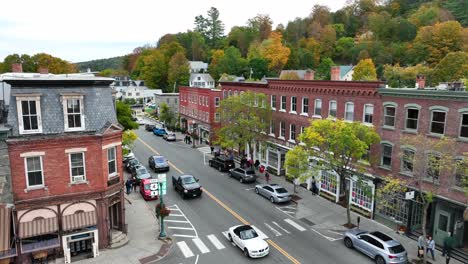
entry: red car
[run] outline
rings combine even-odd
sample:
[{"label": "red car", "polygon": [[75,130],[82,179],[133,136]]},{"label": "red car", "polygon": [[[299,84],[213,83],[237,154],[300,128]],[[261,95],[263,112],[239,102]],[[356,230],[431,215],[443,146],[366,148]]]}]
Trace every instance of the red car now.
[{"label": "red car", "polygon": [[140,185],[140,192],[144,199],[145,200],[153,200],[158,199],[159,192],[158,189],[158,184],[157,179],[153,179],[151,178],[149,179],[142,179]]}]

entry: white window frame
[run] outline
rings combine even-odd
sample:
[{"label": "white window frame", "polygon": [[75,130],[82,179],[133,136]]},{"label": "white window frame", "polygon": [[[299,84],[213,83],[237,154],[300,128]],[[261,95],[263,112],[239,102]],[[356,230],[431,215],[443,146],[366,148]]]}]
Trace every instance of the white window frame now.
[{"label": "white window frame", "polygon": [[459,110],[460,116],[460,121],[459,126],[458,137],[461,139],[468,139],[468,135],[464,136],[462,136],[462,131],[465,126],[468,131],[468,124],[463,125],[463,118],[466,114],[467,120],[468,118],[468,108],[464,108]]},{"label": "white window frame", "polygon": [[[62,100],[64,117],[64,128],[65,132],[81,131],[85,130],[85,124],[84,109],[83,102],[84,104],[83,96],[81,95],[79,96],[62,96]],[[68,100],[78,100],[80,105],[80,117],[81,127],[73,127],[71,128],[69,127],[68,118],[69,113],[67,112],[68,106],[67,108]]]},{"label": "white window frame", "polygon": [[[117,164],[117,148],[116,146],[112,146],[112,147],[107,148],[107,159],[108,175],[109,178],[113,177],[118,175]],[[110,173],[109,172],[110,167],[109,166],[109,165],[112,160],[109,160],[109,152],[112,148],[114,152],[114,160],[113,160],[115,165],[114,166],[114,172]]]},{"label": "white window frame", "polygon": [[284,121],[280,121],[280,126],[279,137],[277,137],[284,140],[285,138],[286,126],[284,125],[286,125]]},{"label": "white window frame", "polygon": [[[397,108],[396,104],[392,104],[388,103],[383,105],[383,116],[384,114],[383,121],[383,127],[388,128],[395,128],[396,122],[396,118]],[[387,108],[393,108],[394,110],[394,114],[393,116],[388,114],[387,112]],[[387,124],[387,117],[392,118],[393,120],[393,125],[391,125]]]},{"label": "white window frame", "polygon": [[276,95],[271,95],[270,101],[271,109],[275,111],[276,109]]},{"label": "white window frame", "polygon": [[[43,188],[45,187],[44,176],[44,172],[42,155],[33,156],[26,155],[28,156],[24,156],[25,174],[26,179],[26,183],[27,189],[38,189]],[[27,161],[28,158],[37,158],[37,156],[40,160],[41,172],[42,179],[41,177],[42,184],[38,185],[30,185],[29,182],[28,172]]]},{"label": "white window frame", "polygon": [[[354,121],[354,103],[352,102],[346,102],[345,107],[345,112],[344,117],[345,121],[349,121],[350,122]],[[349,111],[349,107],[352,107],[352,111]],[[349,113],[351,116],[351,117],[349,120],[348,115]]]},{"label": "white window frame", "polygon": [[[322,100],[320,99],[315,99],[314,102],[314,116],[317,117],[321,117],[322,115]],[[317,109],[321,110],[320,111],[319,115],[318,113],[317,115]],[[320,106],[320,108],[317,107],[318,103]]]},{"label": "white window frame", "polygon": [[215,113],[215,119],[214,117],[215,121],[216,122],[220,122],[220,114],[219,113]]},{"label": "white window frame", "polygon": [[[43,129],[42,124],[41,112],[40,99],[40,95],[16,95],[17,109],[18,122],[19,132],[21,134],[33,134],[42,133]],[[24,101],[34,101],[36,105],[37,119],[38,128],[37,129],[25,130],[24,128],[23,117],[22,102]]]},{"label": "white window frame", "polygon": [[[416,152],[416,150],[412,148],[405,147],[401,147],[403,153],[401,156],[400,164],[401,162],[400,169],[401,173],[408,176],[412,176],[414,171],[414,160]],[[413,167],[411,171],[409,170],[405,170],[404,168],[405,160],[406,154],[405,156],[405,151],[408,151],[413,153],[411,162],[412,166]]]},{"label": "white window frame", "polygon": [[219,107],[220,105],[220,98],[219,97],[215,97],[215,107]]},{"label": "white window frame", "polygon": [[[278,111],[285,112],[286,112],[287,101],[287,97],[285,96],[281,96],[280,105],[280,110]],[[283,97],[284,99],[284,108],[283,105]]]},{"label": "white window frame", "polygon": [[[70,178],[70,182],[73,183],[77,183],[86,182],[86,159],[85,152],[70,152],[72,153],[68,153],[69,157]],[[77,176],[73,176],[72,169],[72,163],[71,156],[74,154],[82,154],[83,164],[83,175]],[[82,179],[80,180],[74,180],[75,177],[82,177]]]},{"label": "white window frame", "polygon": [[293,114],[297,114],[297,97],[295,96],[291,96],[291,98],[290,103],[291,103],[290,107],[290,111],[289,113]]},{"label": "white window frame", "polygon": [[[290,124],[289,139],[291,141],[296,142],[296,137],[297,139],[296,132],[296,125],[294,124]],[[294,133],[294,138],[292,137],[293,135]],[[294,125],[294,130],[293,128]]]},{"label": "white window frame", "polygon": [[[390,169],[392,167],[393,161],[393,153],[394,145],[389,142],[381,142],[381,160],[380,165],[381,167]],[[385,153],[384,149],[385,147],[389,147],[391,148],[390,157],[390,163],[389,165],[385,165],[384,162]]]},{"label": "white window frame", "polygon": [[[338,118],[337,117],[337,102],[336,100],[332,100],[330,101],[329,102],[329,106],[328,117],[334,119]],[[334,109],[332,108],[332,104],[334,104]],[[334,111],[334,115],[332,115],[332,110]]]},{"label": "white window frame", "polygon": [[[374,117],[373,119],[374,113],[374,105],[372,104],[365,104],[363,107],[363,118],[362,120],[363,124],[369,125],[373,125]],[[366,122],[366,115],[367,115],[366,111],[367,107],[371,107],[372,109],[371,118],[371,122]]]},{"label": "white window frame", "polygon": [[[309,108],[309,98],[307,97],[303,97],[302,100],[302,106],[301,106],[302,108],[301,115],[308,116]],[[308,101],[307,102],[307,103],[304,102]],[[306,108],[308,109],[305,109]]]},{"label": "white window frame", "polygon": [[[441,136],[445,134],[447,129],[447,117],[449,109],[447,107],[439,106],[433,106],[429,108],[431,114],[430,116],[429,133],[432,135],[436,135]],[[432,126],[434,122],[433,117],[434,119],[434,112],[444,113],[443,130],[443,132],[441,133],[436,133],[432,131]],[[440,124],[442,122],[437,121],[437,123],[439,123]]]},{"label": "white window frame", "polygon": [[270,131],[269,135],[274,137],[276,134],[276,125],[274,120],[272,118],[270,121]]},{"label": "white window frame", "polygon": [[[405,112],[404,129],[407,131],[417,131],[419,128],[419,121],[421,114],[421,108],[419,105],[413,104],[409,104],[405,105]],[[418,111],[418,115],[416,121],[416,128],[408,128],[407,124],[408,122],[408,111],[410,110],[416,110]]]}]

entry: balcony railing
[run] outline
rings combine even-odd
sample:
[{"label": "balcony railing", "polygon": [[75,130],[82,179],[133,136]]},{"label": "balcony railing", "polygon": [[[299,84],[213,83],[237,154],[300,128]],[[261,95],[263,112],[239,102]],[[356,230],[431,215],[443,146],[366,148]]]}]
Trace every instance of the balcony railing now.
[{"label": "balcony railing", "polygon": [[29,252],[46,249],[49,248],[60,247],[60,242],[58,238],[52,238],[54,239],[43,240],[35,242],[29,243],[23,243],[22,246],[22,252],[26,253]]}]

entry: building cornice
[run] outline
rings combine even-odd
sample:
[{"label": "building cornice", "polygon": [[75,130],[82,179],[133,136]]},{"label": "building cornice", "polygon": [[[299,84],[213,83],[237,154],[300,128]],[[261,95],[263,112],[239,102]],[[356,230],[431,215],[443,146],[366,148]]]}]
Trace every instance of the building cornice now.
[{"label": "building cornice", "polygon": [[453,91],[435,90],[417,89],[413,89],[383,88],[378,89],[378,93],[383,96],[390,96],[417,99],[415,98],[428,99],[447,100],[451,100],[468,101],[468,92],[460,91]]}]

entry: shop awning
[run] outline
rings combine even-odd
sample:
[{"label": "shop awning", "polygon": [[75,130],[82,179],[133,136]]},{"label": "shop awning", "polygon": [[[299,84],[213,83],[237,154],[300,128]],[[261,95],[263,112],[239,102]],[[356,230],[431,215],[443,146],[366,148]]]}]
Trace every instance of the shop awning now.
[{"label": "shop awning", "polygon": [[5,251],[10,249],[10,240],[11,214],[11,208],[6,207],[6,205],[0,205],[0,252]]},{"label": "shop awning", "polygon": [[56,217],[51,217],[53,218],[42,218],[27,222],[21,222],[19,226],[19,234],[18,234],[20,238],[25,238],[37,236],[47,234],[53,233],[58,231],[58,221]]},{"label": "shop awning", "polygon": [[96,211],[90,211],[88,212],[82,212],[69,215],[66,215],[62,217],[62,228],[65,232],[66,231],[84,228],[84,227],[95,226],[97,223]]}]

